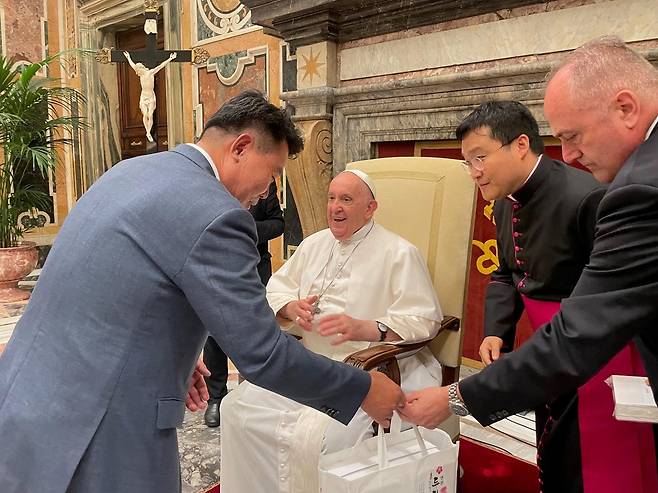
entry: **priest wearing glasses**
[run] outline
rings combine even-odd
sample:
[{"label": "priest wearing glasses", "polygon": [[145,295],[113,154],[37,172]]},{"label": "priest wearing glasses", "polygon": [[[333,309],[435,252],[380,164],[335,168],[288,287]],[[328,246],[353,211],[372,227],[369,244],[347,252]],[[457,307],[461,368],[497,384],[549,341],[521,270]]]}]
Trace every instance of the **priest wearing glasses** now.
[{"label": "priest wearing glasses", "polygon": [[[301,328],[302,342],[306,348],[338,361],[356,351],[381,343],[411,343],[433,338],[439,330],[442,314],[425,262],[415,246],[375,222],[373,216],[377,208],[376,193],[372,180],[363,171],[349,170],[338,174],[330,184],[327,205],[328,228],[306,238],[283,267],[274,274],[267,286],[267,300],[282,324]],[[276,491],[295,492],[318,491],[318,461],[320,454],[336,451],[353,445],[370,420],[365,413],[358,412],[347,426],[336,423],[326,414],[304,406],[248,382],[244,382],[221,402],[222,493],[260,491],[263,485],[278,485]],[[399,361],[403,391],[410,391],[441,382],[441,367],[426,347],[414,355]]]}]

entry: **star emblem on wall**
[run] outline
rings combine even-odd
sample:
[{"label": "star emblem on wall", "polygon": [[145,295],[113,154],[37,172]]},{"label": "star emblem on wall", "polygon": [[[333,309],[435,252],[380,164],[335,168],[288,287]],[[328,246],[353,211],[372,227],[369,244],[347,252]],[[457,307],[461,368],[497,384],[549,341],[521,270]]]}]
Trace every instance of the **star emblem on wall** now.
[{"label": "star emblem on wall", "polygon": [[313,83],[313,76],[320,77],[319,68],[326,64],[323,62],[318,62],[322,52],[318,52],[315,56],[313,53],[313,49],[311,48],[308,58],[305,54],[300,54],[304,61],[304,65],[300,67],[304,74],[302,80],[306,80],[308,76],[311,86]]}]

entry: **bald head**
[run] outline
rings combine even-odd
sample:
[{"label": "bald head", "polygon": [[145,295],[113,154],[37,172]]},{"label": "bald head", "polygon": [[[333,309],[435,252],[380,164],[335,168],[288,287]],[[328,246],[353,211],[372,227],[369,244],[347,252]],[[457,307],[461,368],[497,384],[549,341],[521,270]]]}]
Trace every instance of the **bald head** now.
[{"label": "bald head", "polygon": [[567,56],[563,62],[550,73],[544,101],[544,112],[554,134],[561,141],[564,160],[570,163],[578,161],[589,169],[600,182],[611,182],[630,155],[644,140],[647,130],[658,114],[658,71],[640,55],[629,48],[619,38],[605,37],[587,43]]},{"label": "bald head", "polygon": [[600,99],[608,97],[624,89],[632,90],[640,99],[656,99],[656,90],[658,86],[658,70],[647,60],[641,55],[627,46],[623,40],[615,36],[604,36],[590,41],[567,55],[549,74],[547,78],[550,85],[554,78],[566,77],[570,83],[569,90],[573,100],[583,107],[600,107]]},{"label": "bald head", "polygon": [[334,237],[340,241],[347,241],[371,219],[377,207],[377,203],[374,199],[371,190],[363,179],[351,172],[342,172],[333,179],[329,187],[327,209],[327,220]]}]

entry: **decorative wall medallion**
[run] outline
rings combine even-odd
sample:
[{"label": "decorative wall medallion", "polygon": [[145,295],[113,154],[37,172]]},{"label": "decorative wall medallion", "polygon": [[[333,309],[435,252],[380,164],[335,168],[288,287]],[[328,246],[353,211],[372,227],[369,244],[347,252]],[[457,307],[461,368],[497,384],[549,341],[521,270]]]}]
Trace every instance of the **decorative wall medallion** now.
[{"label": "decorative wall medallion", "polygon": [[196,0],[197,20],[197,37],[199,41],[218,36],[223,36],[234,33],[251,26],[251,11],[237,0]]},{"label": "decorative wall medallion", "polygon": [[316,160],[317,164],[320,168],[320,175],[331,177],[333,167],[332,142],[332,132],[328,129],[321,129],[315,136],[315,142]]},{"label": "decorative wall medallion", "polygon": [[242,76],[245,67],[255,63],[255,57],[267,54],[267,46],[251,49],[232,53],[216,57],[210,58],[207,63],[206,67],[208,72],[215,71],[221,83],[227,86],[231,86],[237,83]]},{"label": "decorative wall medallion", "polygon": [[47,212],[37,209],[33,209],[22,213],[18,216],[17,221],[20,226],[30,229],[34,228],[43,227],[52,224],[50,216]]},{"label": "decorative wall medallion", "polygon": [[210,0],[213,6],[219,11],[223,13],[230,13],[239,7],[240,3],[239,0]]}]

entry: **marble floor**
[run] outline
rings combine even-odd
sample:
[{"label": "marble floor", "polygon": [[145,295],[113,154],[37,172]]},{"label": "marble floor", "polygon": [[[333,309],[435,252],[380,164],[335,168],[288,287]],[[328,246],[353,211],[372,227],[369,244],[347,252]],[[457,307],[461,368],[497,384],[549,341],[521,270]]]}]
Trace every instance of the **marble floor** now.
[{"label": "marble floor", "polygon": [[182,493],[203,493],[213,486],[219,483],[220,461],[220,428],[209,428],[205,425],[202,412],[192,413],[187,410],[182,428],[178,430],[179,450],[181,458],[181,474],[183,486]]},{"label": "marble floor", "polygon": [[[182,493],[202,493],[219,483],[221,462],[220,453],[221,427],[209,428],[204,424],[203,411],[193,413],[187,409],[183,425],[178,431],[179,450],[181,458]],[[237,384],[237,371],[231,366],[229,376],[228,387],[230,392]]]}]

